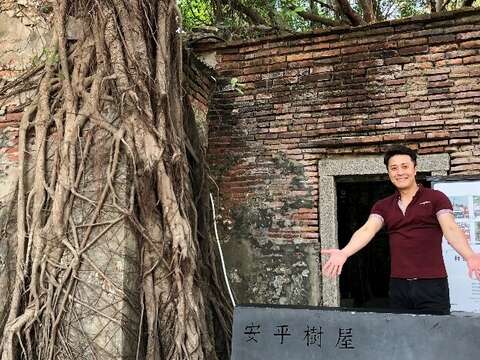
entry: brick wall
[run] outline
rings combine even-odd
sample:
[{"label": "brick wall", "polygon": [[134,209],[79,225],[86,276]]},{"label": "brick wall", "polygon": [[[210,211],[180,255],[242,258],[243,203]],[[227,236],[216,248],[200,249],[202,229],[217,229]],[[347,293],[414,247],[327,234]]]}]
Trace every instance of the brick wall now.
[{"label": "brick wall", "polygon": [[208,142],[208,129],[207,116],[209,108],[210,98],[215,86],[214,70],[202,62],[186,50],[183,57],[183,71],[184,88],[190,104],[191,104],[195,120],[195,127],[198,132],[199,147],[206,151],[206,149]]},{"label": "brick wall", "polygon": [[3,206],[7,196],[11,191],[10,186],[16,173],[16,163],[18,155],[17,149],[18,145],[18,132],[19,114],[15,113],[6,113],[4,109],[0,114],[0,210]]},{"label": "brick wall", "polygon": [[[247,266],[237,259],[238,247],[243,246],[254,252],[268,244],[275,246],[303,243],[314,243],[319,240],[318,203],[318,160],[332,154],[380,154],[388,144],[402,143],[417,149],[420,154],[447,153],[451,156],[450,174],[480,174],[480,10],[464,10],[455,12],[382,23],[355,29],[337,29],[306,34],[221,45],[196,51],[217,51],[218,87],[210,110],[209,157],[222,200],[221,220],[226,247],[233,249],[230,254],[231,277],[237,283],[245,303],[265,297],[252,289],[252,278],[235,276],[241,267],[251,273],[252,261]],[[281,298],[274,295],[285,291],[275,287],[270,289],[269,302],[277,302]],[[270,270],[258,265],[255,276]],[[269,256],[257,251],[259,263]],[[239,85],[232,86],[231,79],[235,79]]]},{"label": "brick wall", "polygon": [[[48,43],[48,35],[46,31],[46,22],[51,13],[50,0],[37,1],[33,0],[1,0],[0,5],[0,89],[15,79],[23,72],[32,66],[35,58],[40,58],[44,48]],[[19,106],[25,96],[24,94],[8,101],[0,100],[0,213],[11,189],[12,182],[15,178],[16,169],[18,138],[18,127],[22,114]]]}]

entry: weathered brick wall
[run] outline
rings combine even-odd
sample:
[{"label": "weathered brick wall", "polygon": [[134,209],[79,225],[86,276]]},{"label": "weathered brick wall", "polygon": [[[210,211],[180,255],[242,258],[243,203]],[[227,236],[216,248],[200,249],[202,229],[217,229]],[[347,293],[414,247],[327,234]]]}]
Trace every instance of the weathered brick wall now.
[{"label": "weathered brick wall", "polygon": [[[287,248],[299,243],[312,244],[319,241],[318,200],[318,160],[333,154],[381,154],[387,144],[402,143],[417,149],[420,154],[447,153],[451,156],[451,174],[480,174],[480,10],[469,10],[382,23],[357,29],[336,29],[322,32],[223,45],[198,51],[217,51],[218,88],[210,112],[209,155],[222,199],[223,236],[229,255],[230,272],[243,302],[280,301],[279,292],[291,302],[306,301],[290,296],[282,286],[267,285],[267,295],[258,290],[256,278],[267,272],[273,277],[277,271],[286,285],[291,284],[288,272],[279,269],[284,260],[280,258],[274,271],[260,263],[270,261],[275,252],[265,252],[266,246]],[[242,248],[251,260],[239,260],[237,255]],[[241,86],[232,86],[232,77]]]},{"label": "weathered brick wall", "polygon": [[[1,0],[0,5],[0,88],[17,78],[22,72],[31,67],[36,58],[40,58],[48,42],[48,36],[46,30],[46,22],[51,14],[51,0]],[[5,198],[10,190],[11,180],[15,178],[18,140],[18,125],[22,115],[18,107],[22,100],[22,95],[17,98],[0,102],[0,211]]]},{"label": "weathered brick wall", "polygon": [[18,144],[18,129],[19,117],[22,114],[14,113],[6,113],[6,107],[2,110],[0,110],[0,209],[2,208],[10,189],[12,180],[15,176],[16,172],[16,163],[18,154],[17,150]]},{"label": "weathered brick wall", "polygon": [[211,95],[215,87],[214,70],[187,51],[184,54],[183,73],[184,89],[192,108],[195,121],[195,126],[198,132],[200,145],[199,147],[206,151],[208,140],[208,128],[207,117]]}]

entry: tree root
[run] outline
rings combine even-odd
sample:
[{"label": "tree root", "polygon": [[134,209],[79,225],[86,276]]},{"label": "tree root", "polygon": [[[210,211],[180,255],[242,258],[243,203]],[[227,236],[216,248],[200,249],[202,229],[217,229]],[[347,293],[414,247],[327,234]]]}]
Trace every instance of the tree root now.
[{"label": "tree root", "polygon": [[[54,53],[41,68],[33,69],[25,79],[41,78],[37,95],[26,109],[20,126],[19,145],[19,177],[17,203],[17,241],[15,277],[8,318],[4,326],[0,346],[1,360],[73,358],[77,357],[106,358],[108,351],[96,342],[104,335],[88,333],[79,309],[120,328],[124,326],[118,312],[109,313],[103,299],[85,300],[90,284],[82,278],[87,267],[109,290],[104,292],[140,308],[136,356],[146,360],[216,359],[213,321],[220,325],[228,349],[231,313],[217,278],[214,251],[208,236],[208,212],[196,210],[209,207],[204,187],[194,192],[186,149],[187,138],[183,109],[181,43],[178,32],[180,16],[174,0],[131,2],[116,0],[100,4],[85,0],[57,0],[54,7],[52,48]],[[140,261],[139,298],[135,298],[109,275],[90,255],[99,246],[106,246],[115,229],[128,222],[138,239],[137,256]],[[67,41],[65,28],[69,18],[81,19],[84,30],[76,42]],[[91,147],[105,151],[105,161],[92,186],[92,169],[98,156]],[[18,93],[21,82],[0,90],[0,99]],[[85,345],[79,355],[72,342],[72,336],[80,337]],[[204,159],[203,151],[198,149],[195,159]],[[206,185],[206,172],[197,181]]]}]

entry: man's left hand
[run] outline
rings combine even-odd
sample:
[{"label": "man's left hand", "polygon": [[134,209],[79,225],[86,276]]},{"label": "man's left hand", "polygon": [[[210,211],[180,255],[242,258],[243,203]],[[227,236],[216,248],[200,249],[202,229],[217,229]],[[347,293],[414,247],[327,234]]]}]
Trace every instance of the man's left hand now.
[{"label": "man's left hand", "polygon": [[480,253],[475,253],[466,259],[467,263],[468,271],[470,278],[475,278],[480,281]]}]

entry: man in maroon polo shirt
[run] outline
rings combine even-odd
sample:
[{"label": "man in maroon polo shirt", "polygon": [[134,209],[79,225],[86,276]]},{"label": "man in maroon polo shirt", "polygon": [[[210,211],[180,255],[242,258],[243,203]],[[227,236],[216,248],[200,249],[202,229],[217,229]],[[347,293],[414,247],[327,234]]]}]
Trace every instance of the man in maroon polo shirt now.
[{"label": "man in maroon polo shirt", "polygon": [[447,276],[443,259],[441,243],[444,235],[452,247],[466,260],[469,276],[473,276],[480,280],[480,255],[473,252],[463,232],[455,222],[450,201],[443,192],[423,187],[416,183],[416,152],[404,146],[393,146],[385,153],[384,162],[387,167],[389,178],[397,190],[394,194],[375,203],[367,222],[355,232],[347,245],[342,249],[332,249],[322,250],[322,253],[331,255],[323,268],[324,275],[332,277],[340,275],[343,266],[347,259],[368,244],[382,227],[386,226],[389,236],[391,258],[390,303],[392,308],[419,313],[450,314],[450,306]]}]

